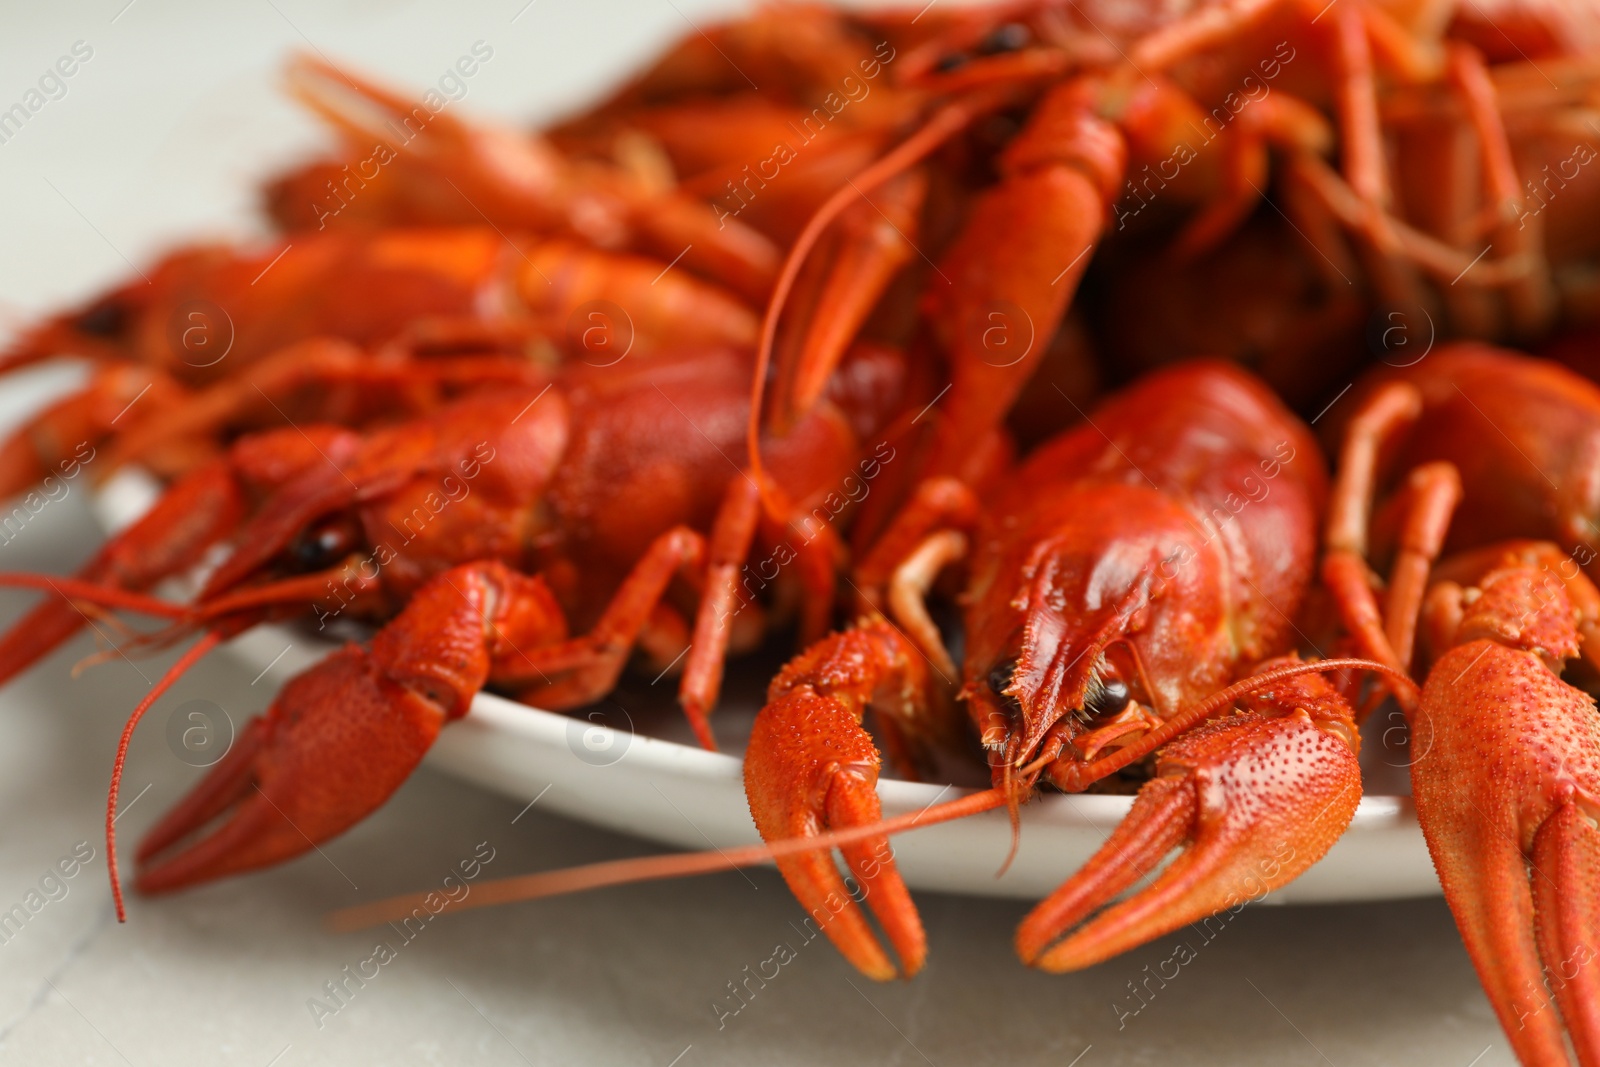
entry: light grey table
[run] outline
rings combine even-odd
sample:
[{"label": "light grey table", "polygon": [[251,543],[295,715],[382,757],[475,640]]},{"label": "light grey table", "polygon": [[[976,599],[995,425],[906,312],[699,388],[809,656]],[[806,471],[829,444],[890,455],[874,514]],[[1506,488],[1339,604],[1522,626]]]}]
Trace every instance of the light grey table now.
[{"label": "light grey table", "polygon": [[[0,1063],[218,1065],[534,1063],[801,1064],[821,1062],[1290,1065],[1487,1067],[1511,1062],[1441,902],[1246,910],[1164,986],[1148,978],[1172,953],[1164,942],[1073,977],[1042,977],[1018,965],[1009,944],[1022,904],[921,894],[933,955],[916,982],[877,986],[858,977],[821,941],[806,945],[735,1014],[729,989],[796,936],[800,911],[772,871],[728,874],[439,918],[408,944],[391,931],[329,935],[320,922],[329,909],[431,884],[486,843],[494,856],[485,873],[506,874],[647,852],[650,846],[532,810],[513,823],[522,805],[425,771],[361,827],[285,868],[161,899],[132,898],[129,924],[112,922],[101,835],[106,780],[123,718],[170,657],[102,664],[73,679],[70,667],[95,648],[82,639],[0,692],[0,910],[49,900],[0,945]],[[80,39],[95,54],[0,150],[0,315],[23,318],[122,278],[170,243],[199,234],[249,233],[254,183],[314,145],[313,129],[276,95],[276,70],[288,49],[309,47],[419,90],[478,39],[495,48],[461,106],[526,120],[581,101],[722,5],[663,0],[590,5],[550,0],[448,4],[255,0],[231,5],[114,0],[98,4],[13,7],[0,40],[0,109],[14,101]],[[155,710],[131,751],[120,829],[130,844],[196,775],[165,743],[167,716],[187,699],[214,700],[240,721],[269,700],[248,674],[217,658],[200,666]],[[98,541],[78,484],[0,549],[0,569],[70,570]],[[0,423],[62,384],[49,374],[0,385]],[[370,957],[381,936],[398,948],[373,979],[333,1000],[325,988]],[[64,883],[43,879],[76,849],[95,857]],[[11,619],[30,598],[0,594],[0,618]]]}]

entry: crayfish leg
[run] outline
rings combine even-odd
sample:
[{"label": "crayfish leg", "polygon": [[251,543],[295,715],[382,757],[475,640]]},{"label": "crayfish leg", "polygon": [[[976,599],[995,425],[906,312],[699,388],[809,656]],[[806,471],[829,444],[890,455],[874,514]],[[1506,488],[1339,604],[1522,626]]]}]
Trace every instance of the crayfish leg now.
[{"label": "crayfish leg", "polygon": [[[700,571],[706,558],[705,538],[687,527],[679,526],[658,535],[619,586],[590,632],[540,647],[509,651],[493,674],[498,683],[520,687],[519,700],[559,710],[580,706],[602,697],[612,689],[640,635],[656,611],[675,574]],[[691,723],[705,748],[715,749],[705,717],[696,721],[691,714]]]},{"label": "crayfish leg", "polygon": [[817,403],[844,354],[901,268],[914,256],[920,216],[928,185],[926,173],[917,168],[891,178],[872,196],[846,210],[836,223],[837,231],[829,235],[830,246],[806,261],[786,315],[784,331],[777,347],[777,370],[768,406],[773,429],[782,434]]}]

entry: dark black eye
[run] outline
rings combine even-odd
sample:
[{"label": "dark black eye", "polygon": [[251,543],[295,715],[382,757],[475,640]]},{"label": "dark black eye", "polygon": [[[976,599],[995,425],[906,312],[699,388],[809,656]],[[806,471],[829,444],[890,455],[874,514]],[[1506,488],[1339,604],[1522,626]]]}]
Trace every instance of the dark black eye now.
[{"label": "dark black eye", "polygon": [[341,558],[349,549],[351,540],[347,532],[339,526],[325,526],[304,532],[293,544],[290,553],[297,564],[311,570],[323,569]]},{"label": "dark black eye", "polygon": [[948,73],[964,66],[969,62],[968,57],[959,53],[950,53],[938,60],[934,67],[935,71],[939,73]]},{"label": "dark black eye", "polygon": [[127,311],[121,303],[111,300],[107,300],[96,304],[78,316],[74,323],[75,327],[84,334],[102,338],[112,338],[122,334],[127,324]]},{"label": "dark black eye", "polygon": [[1111,715],[1122,710],[1129,700],[1129,691],[1126,683],[1117,677],[1106,680],[1100,685],[1090,690],[1085,703],[1084,711],[1092,717]]},{"label": "dark black eye", "polygon": [[1017,23],[1009,23],[996,28],[990,32],[976,48],[979,55],[993,55],[1017,51],[1026,45],[1031,37],[1027,26]]},{"label": "dark black eye", "polygon": [[1017,660],[1011,659],[996,664],[991,670],[987,679],[987,683],[991,690],[998,696],[1005,696],[1004,691],[1011,685],[1017,666]]}]

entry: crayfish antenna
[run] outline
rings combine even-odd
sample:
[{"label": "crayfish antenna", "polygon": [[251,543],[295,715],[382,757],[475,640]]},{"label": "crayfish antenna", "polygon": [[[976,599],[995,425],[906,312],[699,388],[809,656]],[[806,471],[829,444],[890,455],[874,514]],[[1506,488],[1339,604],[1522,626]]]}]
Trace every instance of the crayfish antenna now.
[{"label": "crayfish antenna", "polygon": [[753,376],[747,434],[752,475],[759,484],[763,484],[759,445],[765,406],[766,380],[776,342],[779,320],[808,256],[831,224],[869,192],[912,167],[966,127],[986,110],[982,103],[953,103],[936,112],[925,124],[835,192],[812,215],[790,249],[777,276],[762,321]]},{"label": "crayfish antenna", "polygon": [[[888,836],[984,812],[1004,805],[1008,798],[998,789],[982,790],[914,812],[822,834],[735,848],[617,860],[482,882],[455,907],[460,910],[548,898],[598,888],[711,873],[758,865],[791,855],[836,848],[880,836]],[[334,911],[327,918],[328,927],[337,932],[347,932],[405,918],[431,894],[425,890]]]},{"label": "crayfish antenna", "polygon": [[[86,621],[104,638],[99,623],[112,623],[141,644],[158,643],[160,637],[169,634],[181,635],[189,632],[196,615],[191,608],[148,595],[79,578],[39,574],[0,572],[0,587],[39,589],[56,593],[62,602],[47,601],[22,618],[0,640],[0,685],[24,670],[65,640]],[[173,625],[149,635],[135,632],[101,609],[121,609],[173,620]],[[123,656],[126,648],[114,646],[91,655],[73,666],[72,676],[104,660]]]},{"label": "crayfish antenna", "polygon": [[[918,811],[813,836],[789,838],[760,845],[610,861],[483,882],[456,907],[460,910],[542,899],[599,888],[718,872],[762,864],[787,856],[836,848],[879,836],[889,836],[1019,803],[1017,790],[1004,786],[971,793]],[[1148,753],[1124,754],[1134,748],[1157,748],[1240,696],[1291,677],[1340,669],[1388,670],[1383,665],[1360,659],[1331,659],[1281,668],[1249,677],[1183,712],[1139,743],[1087,766],[1110,773]],[[326,923],[335,932],[347,932],[405,918],[430,894],[421,890],[331,912]]]},{"label": "crayfish antenna", "polygon": [[223,639],[223,635],[213,632],[205,635],[169,668],[140,702],[128,719],[117,748],[108,795],[106,822],[106,835],[108,870],[118,921],[125,922],[125,907],[119,878],[115,840],[115,823],[118,816],[117,805],[127,752],[134,730],[152,705],[181,677]]},{"label": "crayfish antenna", "polygon": [[193,613],[192,608],[156,597],[71,577],[21,572],[0,572],[0,587],[30,588],[55,592],[69,600],[82,600],[106,607],[121,608],[155,616],[176,619],[189,619]]},{"label": "crayfish antenna", "polygon": [[187,570],[204,551],[224,538],[237,525],[247,506],[244,487],[228,460],[215,460],[202,465],[170,486],[155,505],[136,522],[106,542],[73,578],[14,574],[0,575],[0,585],[30,587],[60,594],[46,599],[0,635],[0,682],[10,679],[62,644],[84,625],[84,617],[72,601],[77,600],[159,616],[190,618],[172,604],[142,594],[165,579]]},{"label": "crayfish antenna", "polygon": [[1011,843],[1007,855],[995,874],[996,879],[1003,877],[1014,861],[1020,848],[1021,824],[1020,809],[1023,791],[1016,774],[1017,768],[1013,762],[1009,761],[1005,764],[999,789],[1004,793],[1011,832]]}]

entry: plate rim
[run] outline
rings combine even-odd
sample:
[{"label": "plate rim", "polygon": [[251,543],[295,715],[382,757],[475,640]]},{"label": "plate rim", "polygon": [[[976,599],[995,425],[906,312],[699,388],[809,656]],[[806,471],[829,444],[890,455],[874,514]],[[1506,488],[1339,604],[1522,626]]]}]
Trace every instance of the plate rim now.
[{"label": "plate rim", "polygon": [[[571,733],[578,722],[585,732],[599,730],[594,749],[606,752],[621,743],[633,778],[623,782],[623,793],[670,778],[683,797],[713,795],[714,838],[695,825],[699,837],[713,850],[759,841],[743,794],[743,758],[542,708],[480,690],[462,716],[431,745],[422,763],[463,781],[532,803],[543,795],[525,773],[484,745],[508,741],[523,751],[581,761]],[[1322,903],[1434,896],[1438,890],[1409,795],[1362,793],[1350,823],[1331,848],[1362,854],[1335,864],[1322,878],[1310,877],[1330,859],[1326,856],[1266,898],[1269,903]],[[1126,817],[1136,799],[1133,795],[1044,793],[1029,799],[1019,813],[1025,841],[1030,828],[1048,842],[1096,845],[1102,839]],[[282,624],[262,624],[219,646],[231,660],[263,673],[278,667],[267,691],[276,695],[288,673],[298,673],[340,647],[336,641]],[[701,845],[613,796],[596,805],[593,793],[572,801],[551,801],[553,809],[567,817],[675,850],[698,849]],[[1037,899],[1041,894],[995,878],[992,871],[977,872],[967,857],[943,857],[921,873],[905,872],[911,888],[971,895]],[[143,471],[123,470],[91,493],[91,509],[108,534],[133,521],[160,490],[157,481]],[[912,812],[979,788],[880,776],[876,788],[886,816]],[[1011,836],[1005,812],[991,811],[972,818],[917,828],[897,843],[942,831],[955,835],[944,840],[993,845],[989,837]],[[734,791],[740,800],[735,813],[718,791]],[[548,762],[537,768],[540,774],[565,774]]]}]

